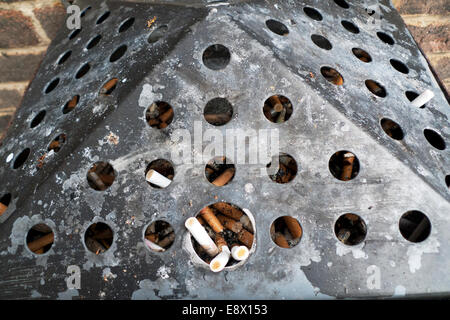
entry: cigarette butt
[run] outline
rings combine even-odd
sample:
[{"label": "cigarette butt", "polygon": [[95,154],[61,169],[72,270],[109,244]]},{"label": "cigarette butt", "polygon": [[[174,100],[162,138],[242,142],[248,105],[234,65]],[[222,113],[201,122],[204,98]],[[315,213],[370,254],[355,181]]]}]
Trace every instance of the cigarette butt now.
[{"label": "cigarette butt", "polygon": [[224,202],[220,202],[213,205],[213,208],[217,210],[223,214],[235,220],[239,221],[244,214],[243,212],[229,204]]},{"label": "cigarette butt", "polygon": [[347,181],[351,179],[352,178],[353,164],[355,158],[353,155],[349,156],[347,156],[345,155],[344,165],[341,178],[342,180]]},{"label": "cigarette butt", "polygon": [[155,243],[152,242],[146,239],[144,239],[145,242],[148,247],[153,251],[160,252],[164,252],[165,250],[165,249]]},{"label": "cigarette butt", "polygon": [[173,232],[169,234],[164,238],[160,241],[159,241],[158,245],[164,248],[169,247],[167,246],[171,245],[175,238],[175,234]]},{"label": "cigarette butt", "polygon": [[240,223],[242,223],[243,227],[246,228],[249,232],[254,233],[253,226],[248,216],[246,215],[242,215],[242,216],[239,220]]},{"label": "cigarette butt", "polygon": [[213,184],[216,186],[223,186],[225,185],[231,180],[235,173],[235,169],[233,168],[228,168],[217,177],[212,183]]},{"label": "cigarette butt", "polygon": [[205,225],[205,221],[204,220],[201,216],[197,216],[197,219],[202,226]]},{"label": "cigarette butt", "polygon": [[252,234],[245,229],[242,229],[238,234],[238,239],[241,243],[245,245],[250,249],[252,246],[254,238],[253,234]]},{"label": "cigarette butt", "polygon": [[420,107],[429,102],[434,96],[434,92],[433,92],[428,89],[426,89],[426,90],[414,99],[411,103],[414,106],[419,108]]},{"label": "cigarette butt", "polygon": [[89,171],[88,173],[88,177],[91,182],[94,183],[99,190],[105,190],[106,188],[106,186],[97,174],[93,171]]},{"label": "cigarette butt", "polygon": [[79,97],[80,96],[76,95],[67,103],[67,109],[72,110],[77,105]]},{"label": "cigarette butt", "polygon": [[161,122],[159,126],[159,129],[163,129],[167,127],[169,125],[167,123],[163,122]]},{"label": "cigarette butt", "polygon": [[231,254],[233,258],[234,259],[238,261],[242,261],[247,259],[249,255],[249,251],[247,247],[245,246],[233,246],[231,250]]},{"label": "cigarette butt", "polygon": [[2,203],[0,203],[0,217],[5,211],[6,213],[6,211],[8,207]]},{"label": "cigarette butt", "polygon": [[159,116],[159,120],[162,122],[166,122],[172,118],[173,116],[173,109],[171,108]]},{"label": "cigarette butt", "polygon": [[148,234],[150,235],[146,235],[145,238],[150,241],[154,243],[158,242],[157,241],[157,237],[156,234]]},{"label": "cigarette butt", "polygon": [[200,212],[200,213],[204,219],[213,230],[217,233],[223,232],[223,227],[221,223],[214,213],[209,207],[204,207]]},{"label": "cigarette butt", "polygon": [[276,123],[281,123],[285,121],[286,111],[286,110],[287,109],[283,108],[280,113],[276,121]]},{"label": "cigarette butt", "polygon": [[278,112],[278,113],[282,111],[284,108],[282,103],[279,98],[279,96],[275,95],[271,97],[270,96],[270,101],[273,106],[274,111]]},{"label": "cigarette butt", "polygon": [[219,252],[219,250],[214,242],[208,234],[203,226],[199,222],[196,218],[192,217],[186,220],[185,225],[195,239],[204,250],[212,257],[216,256]]},{"label": "cigarette butt", "polygon": [[298,239],[301,238],[302,234],[302,229],[299,223],[296,219],[293,218],[288,216],[284,216],[283,219],[290,233],[294,239]]},{"label": "cigarette butt", "polygon": [[228,122],[231,118],[229,114],[205,114],[204,116],[206,121],[209,123],[215,124],[218,123],[224,123]]},{"label": "cigarette butt", "polygon": [[146,180],[151,183],[158,186],[158,187],[165,188],[169,186],[172,181],[164,176],[158,172],[152,169],[148,171],[146,175]]},{"label": "cigarette butt", "polygon": [[157,119],[151,118],[153,119],[149,119],[148,122],[148,124],[151,126],[155,126],[159,125],[160,121]]},{"label": "cigarette butt", "polygon": [[44,248],[40,248],[42,249],[39,249],[35,251],[34,252],[34,253],[39,254],[43,254],[44,252]]},{"label": "cigarette butt", "polygon": [[42,237],[27,244],[29,249],[34,252],[54,242],[54,235],[52,231],[51,233],[47,234]]},{"label": "cigarette butt", "polygon": [[360,219],[359,218],[357,215],[349,213],[350,214],[346,214],[345,217],[353,222],[356,222]]},{"label": "cigarette butt", "polygon": [[97,255],[104,252],[105,250],[105,248],[98,242],[92,238],[91,237],[87,237],[85,242],[87,247]]},{"label": "cigarette butt", "polygon": [[219,234],[216,234],[215,237],[215,242],[220,251],[222,250],[222,247],[227,246],[227,243],[223,236]]},{"label": "cigarette butt", "polygon": [[283,235],[279,233],[275,233],[275,238],[274,240],[277,245],[283,248],[290,248],[290,247],[286,239]]},{"label": "cigarette butt", "polygon": [[215,272],[219,272],[223,270],[227,264],[229,260],[230,256],[230,251],[228,247],[227,246],[223,246],[221,251],[210,263],[210,267],[211,271]]},{"label": "cigarette butt", "polygon": [[101,94],[107,94],[111,92],[112,90],[110,89],[114,89],[118,81],[118,79],[116,78],[114,78],[110,80],[105,84],[104,84],[100,91]]},{"label": "cigarette butt", "polygon": [[219,214],[218,216],[217,214],[217,218],[220,222],[225,228],[234,232],[235,233],[239,233],[242,229],[243,228],[242,223],[238,222],[235,220],[227,217],[223,215]]},{"label": "cigarette butt", "polygon": [[340,241],[345,243],[350,237],[351,236],[351,232],[349,230],[345,229],[340,229],[337,236]]},{"label": "cigarette butt", "polygon": [[58,141],[52,141],[50,144],[48,149],[51,150],[59,149],[60,145],[60,142]]}]

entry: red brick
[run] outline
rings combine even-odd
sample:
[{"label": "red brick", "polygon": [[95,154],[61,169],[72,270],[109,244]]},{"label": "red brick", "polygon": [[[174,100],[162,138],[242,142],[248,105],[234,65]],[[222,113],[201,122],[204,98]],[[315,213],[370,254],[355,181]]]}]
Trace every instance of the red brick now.
[{"label": "red brick", "polygon": [[413,36],[415,40],[426,53],[435,52],[443,52],[450,51],[450,24],[438,26],[430,25],[425,27],[421,27],[413,26],[409,25],[408,28]]},{"label": "red brick", "polygon": [[12,55],[10,56],[6,55],[0,56],[0,82],[8,82],[29,81],[33,78],[36,72],[43,57],[43,54],[39,54],[35,55]]},{"label": "red brick", "polygon": [[12,10],[0,10],[0,48],[10,48],[30,46],[36,45],[39,43],[39,39],[33,28],[32,22],[30,18],[23,15],[20,11]]},{"label": "red brick", "polygon": [[450,59],[449,57],[445,57],[440,59],[434,64],[434,67],[440,79],[444,80],[450,78]]},{"label": "red brick", "polygon": [[14,108],[18,108],[20,104],[22,97],[22,96],[18,91],[14,90],[0,90],[0,111],[1,113],[2,109],[14,107]]},{"label": "red brick", "polygon": [[447,0],[394,0],[393,2],[397,9],[400,14],[428,14],[445,15],[450,12],[450,2]]},{"label": "red brick", "polygon": [[36,17],[39,21],[44,29],[48,37],[52,40],[55,38],[59,30],[65,26],[65,22],[66,12],[64,6],[59,3],[54,6],[39,8],[34,9],[34,13]]}]

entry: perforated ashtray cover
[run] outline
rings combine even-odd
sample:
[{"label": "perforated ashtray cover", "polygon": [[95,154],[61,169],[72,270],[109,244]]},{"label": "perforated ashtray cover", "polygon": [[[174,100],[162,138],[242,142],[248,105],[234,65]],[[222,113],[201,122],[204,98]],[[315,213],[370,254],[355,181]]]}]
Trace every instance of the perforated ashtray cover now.
[{"label": "perforated ashtray cover", "polygon": [[[448,295],[450,291],[450,193],[447,186],[450,163],[449,106],[412,37],[389,1],[380,1],[382,20],[372,20],[367,10],[369,1],[341,1],[283,1],[192,2],[188,3],[74,2],[84,8],[80,31],[75,32],[64,27],[52,43],[0,149],[0,196],[11,197],[6,211],[0,218],[0,298],[93,299],[280,299]],[[178,144],[170,139],[173,131],[184,128],[193,133],[195,121],[201,121],[203,128],[213,128],[202,116],[206,103],[217,97],[225,97],[233,107],[232,120],[217,130],[278,128],[280,135],[280,151],[294,157],[299,168],[295,179],[286,184],[275,183],[267,176],[255,176],[253,166],[236,164],[235,178],[224,187],[214,187],[204,176],[204,165],[174,165],[174,180],[167,189],[154,189],[145,180],[145,168],[154,159],[169,159]],[[205,206],[218,201],[230,202],[252,213],[257,230],[255,247],[248,260],[240,268],[215,274],[195,263],[184,245],[187,233],[183,222]],[[272,242],[269,231],[272,221],[285,214],[297,218],[303,229],[302,241],[292,249],[281,249]],[[162,253],[150,252],[143,243],[143,230],[154,220],[166,220],[175,228],[176,238],[170,249]],[[367,227],[367,235],[361,244],[349,247],[338,240],[333,230],[337,219],[347,212],[362,217]],[[399,231],[399,218],[411,209],[424,213],[432,223],[431,234],[421,243],[408,242]],[[91,223],[105,222],[115,231],[112,247],[103,254],[94,254],[85,248],[84,233]],[[327,166],[332,155],[342,149],[356,154],[360,165],[359,175],[350,181],[337,180]],[[30,227],[42,222],[51,227],[55,235],[53,247],[43,255],[32,254],[24,242]],[[264,101],[277,93],[290,99],[294,111],[286,123],[269,122],[263,114]],[[90,188],[85,175],[97,161],[110,162],[116,174],[113,184],[103,192]],[[164,129],[155,129],[146,124],[145,109],[157,100],[167,101],[174,109],[174,120]],[[201,57],[206,48],[219,43],[230,51],[229,63],[221,70],[206,68]],[[404,92],[422,92],[429,88],[436,96],[423,108],[413,108]],[[389,118],[402,127],[403,139],[394,140],[383,131],[379,120]],[[67,289],[68,266],[78,266],[81,271],[81,288]],[[321,73],[322,67],[336,69],[343,78],[343,86],[330,83]],[[385,97],[376,96],[365,86],[368,79],[383,85]],[[431,145],[423,133],[426,128],[440,135],[439,150]],[[48,151],[49,144],[62,133],[66,138],[58,152]],[[351,50],[360,47],[370,55],[372,62],[360,61]],[[103,85],[115,77],[119,80],[110,94],[99,93]],[[268,28],[270,18],[285,25],[275,33]],[[314,33],[327,39],[320,48],[311,38]],[[65,104],[78,95],[76,107]]]}]

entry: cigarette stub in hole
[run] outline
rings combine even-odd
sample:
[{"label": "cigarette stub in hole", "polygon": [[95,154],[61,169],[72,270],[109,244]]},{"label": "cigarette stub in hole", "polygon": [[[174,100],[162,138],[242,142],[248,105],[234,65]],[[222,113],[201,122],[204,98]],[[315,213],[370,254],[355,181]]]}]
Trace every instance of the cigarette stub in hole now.
[{"label": "cigarette stub in hole", "polygon": [[186,220],[185,225],[195,239],[200,245],[208,254],[208,255],[212,257],[216,256],[219,252],[219,250],[214,242],[208,234],[204,227],[200,223],[196,218],[192,217]]},{"label": "cigarette stub in hole", "polygon": [[247,259],[249,255],[249,249],[245,246],[234,246],[231,251],[232,258],[238,261],[242,261]]},{"label": "cigarette stub in hole", "polygon": [[412,105],[418,108],[424,105],[430,101],[434,96],[434,93],[431,91],[427,89],[417,97],[411,102]]},{"label": "cigarette stub in hole", "polygon": [[146,175],[146,180],[149,182],[162,188],[165,188],[169,186],[172,181],[173,180],[171,180],[167,178],[163,175],[156,171],[152,169],[148,171]]},{"label": "cigarette stub in hole", "polygon": [[145,242],[148,247],[152,250],[158,252],[164,252],[165,250],[164,248],[160,246],[153,242],[146,239],[144,239]]},{"label": "cigarette stub in hole", "polygon": [[230,251],[228,247],[226,246],[222,246],[221,249],[222,251],[211,261],[210,266],[211,271],[215,272],[219,272],[223,270],[228,263],[228,262],[230,258]]}]

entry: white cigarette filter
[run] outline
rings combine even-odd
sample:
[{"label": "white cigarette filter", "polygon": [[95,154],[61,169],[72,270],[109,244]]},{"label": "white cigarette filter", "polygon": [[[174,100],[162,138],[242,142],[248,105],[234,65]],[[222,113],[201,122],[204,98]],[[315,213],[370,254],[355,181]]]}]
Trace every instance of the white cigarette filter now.
[{"label": "white cigarette filter", "polygon": [[211,271],[215,272],[219,272],[223,270],[227,264],[230,258],[230,251],[228,247],[226,246],[222,246],[221,250],[222,250],[210,263],[210,267]]},{"label": "white cigarette filter", "polygon": [[249,255],[249,249],[245,246],[236,246],[231,249],[231,254],[233,258],[234,259],[238,261],[242,261],[247,259]]},{"label": "white cigarette filter", "polygon": [[164,176],[158,172],[152,169],[148,171],[146,175],[146,180],[151,183],[156,185],[162,188],[165,188],[169,186],[172,181]]},{"label": "white cigarette filter", "polygon": [[429,102],[434,96],[434,93],[431,91],[427,89],[424,92],[414,99],[411,103],[412,105],[418,108]]},{"label": "white cigarette filter", "polygon": [[152,242],[147,239],[144,239],[145,242],[148,247],[152,250],[158,252],[164,252],[165,250],[165,249],[158,245]]},{"label": "white cigarette filter", "polygon": [[195,239],[206,252],[212,257],[216,256],[219,252],[219,250],[214,242],[208,234],[204,227],[200,223],[195,217],[191,217],[186,220],[185,225]]}]

